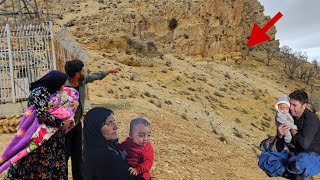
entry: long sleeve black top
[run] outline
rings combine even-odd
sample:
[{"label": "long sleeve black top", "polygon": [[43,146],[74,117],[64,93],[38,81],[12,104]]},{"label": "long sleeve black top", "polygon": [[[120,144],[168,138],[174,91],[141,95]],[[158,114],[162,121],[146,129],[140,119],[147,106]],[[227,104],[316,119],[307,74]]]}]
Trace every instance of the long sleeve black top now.
[{"label": "long sleeve black top", "polygon": [[296,124],[298,129],[298,133],[293,137],[294,142],[296,146],[296,150],[299,152],[300,151],[313,151],[319,154],[320,154],[320,122],[317,116],[312,112],[308,109],[306,109],[300,119],[298,121],[295,117],[294,120],[295,124]]},{"label": "long sleeve black top", "polygon": [[108,180],[106,179],[115,180],[133,180],[138,178],[135,176],[131,176],[128,171],[129,167],[128,163],[121,157],[121,152],[117,149],[115,144],[110,142],[106,148],[104,149],[98,149],[86,156],[86,153],[85,156],[85,164],[84,162],[85,170],[85,179],[88,180]]}]

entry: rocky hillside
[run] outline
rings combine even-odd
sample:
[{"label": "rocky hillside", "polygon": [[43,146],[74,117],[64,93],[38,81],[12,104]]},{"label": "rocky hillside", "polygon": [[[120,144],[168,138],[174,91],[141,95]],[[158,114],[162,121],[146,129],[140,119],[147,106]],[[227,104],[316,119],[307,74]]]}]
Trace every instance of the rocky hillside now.
[{"label": "rocky hillside", "polygon": [[[275,132],[273,105],[279,96],[286,94],[297,88],[305,88],[309,90],[308,86],[298,81],[289,80],[281,71],[283,64],[277,61],[272,61],[271,65],[267,66],[248,57],[243,58],[243,52],[254,21],[261,25],[270,18],[263,15],[263,8],[257,0],[212,0],[208,1],[202,0],[100,0],[96,1],[72,0],[68,1],[56,1],[50,4],[52,11],[63,13],[63,19],[55,19],[55,25],[65,25],[78,42],[91,54],[86,66],[90,72],[117,66],[123,68],[120,74],[89,84],[89,97],[93,106],[103,106],[115,110],[120,129],[121,140],[127,137],[130,119],[140,115],[151,119],[153,130],[152,141],[155,151],[155,160],[152,172],[153,179],[251,179],[269,179],[257,166],[257,156],[260,152],[258,148],[260,141]],[[0,140],[2,150],[14,134],[2,134]],[[270,32],[271,37],[275,36],[276,31],[274,27]],[[273,45],[278,47],[278,42],[274,41]],[[242,59],[241,64],[235,63]]]},{"label": "rocky hillside", "polygon": [[[186,0],[167,0],[163,1],[149,0],[119,0],[113,1],[99,0],[97,1],[71,1],[66,5],[64,1],[59,2],[64,6],[54,5],[55,9],[59,9],[64,15],[63,20],[57,20],[57,24],[68,26],[73,35],[79,39],[76,39],[87,47],[91,47],[106,52],[113,52],[130,54],[135,53],[151,56],[157,56],[161,54],[171,53],[195,57],[202,59],[219,59],[221,54],[234,53],[237,59],[240,51],[244,50],[254,22],[260,24],[264,24],[270,18],[263,15],[263,8],[257,0],[228,0],[224,1],[216,0],[206,1],[202,0],[198,1]],[[274,38],[276,31],[274,27],[270,32],[270,36]],[[273,45],[278,46],[278,42],[274,41]]]}]

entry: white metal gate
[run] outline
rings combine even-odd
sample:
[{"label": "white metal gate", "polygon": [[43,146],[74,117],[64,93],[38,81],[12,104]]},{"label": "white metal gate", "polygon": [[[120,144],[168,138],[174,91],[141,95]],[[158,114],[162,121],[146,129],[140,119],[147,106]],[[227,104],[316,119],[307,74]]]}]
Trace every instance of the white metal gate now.
[{"label": "white metal gate", "polygon": [[16,27],[12,30],[8,24],[4,27],[0,28],[0,102],[15,102],[18,100],[22,100],[28,97],[29,93],[29,84],[39,78],[52,69],[56,69],[55,56],[53,45],[53,37],[52,24],[50,21],[48,24],[32,25],[27,25]]}]

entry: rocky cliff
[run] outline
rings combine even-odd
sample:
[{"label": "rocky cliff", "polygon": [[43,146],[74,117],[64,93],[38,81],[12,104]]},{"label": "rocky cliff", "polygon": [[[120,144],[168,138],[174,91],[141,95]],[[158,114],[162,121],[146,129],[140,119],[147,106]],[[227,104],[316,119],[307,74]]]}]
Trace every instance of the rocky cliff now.
[{"label": "rocky cliff", "polygon": [[[60,4],[64,3],[61,12],[72,12],[73,16],[72,15],[61,21],[57,21],[59,25],[64,25],[68,26],[73,35],[77,36],[80,43],[86,44],[87,47],[96,48],[106,52],[119,52],[128,54],[135,53],[146,55],[156,55],[170,53],[174,53],[178,55],[184,55],[193,57],[215,59],[218,55],[237,52],[236,54],[246,49],[246,44],[250,35],[252,27],[255,21],[258,25],[263,26],[270,18],[263,15],[263,6],[256,0],[212,0],[208,1],[202,0],[165,0],[161,1],[153,0],[118,0],[114,1],[98,0],[87,3],[79,1],[72,1],[66,4],[60,0]],[[274,27],[268,34],[274,39],[276,31]],[[273,44],[276,47],[280,44],[275,40]],[[84,16],[77,15],[85,12]]]}]

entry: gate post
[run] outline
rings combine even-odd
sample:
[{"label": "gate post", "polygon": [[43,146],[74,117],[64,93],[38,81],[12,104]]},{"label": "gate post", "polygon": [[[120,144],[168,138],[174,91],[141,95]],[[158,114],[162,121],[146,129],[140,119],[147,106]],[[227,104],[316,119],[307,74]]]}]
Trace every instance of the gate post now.
[{"label": "gate post", "polygon": [[13,62],[12,55],[11,44],[11,40],[10,29],[9,24],[6,24],[7,39],[8,45],[8,52],[10,67],[10,73],[11,79],[10,77],[12,89],[11,90],[13,102],[14,103],[16,102],[15,93],[14,79],[13,70]]},{"label": "gate post", "polygon": [[52,54],[53,62],[53,66],[54,70],[57,70],[57,67],[55,53],[54,44],[53,40],[54,41],[53,26],[52,22],[50,20],[49,22],[50,36],[51,40]]}]

